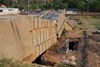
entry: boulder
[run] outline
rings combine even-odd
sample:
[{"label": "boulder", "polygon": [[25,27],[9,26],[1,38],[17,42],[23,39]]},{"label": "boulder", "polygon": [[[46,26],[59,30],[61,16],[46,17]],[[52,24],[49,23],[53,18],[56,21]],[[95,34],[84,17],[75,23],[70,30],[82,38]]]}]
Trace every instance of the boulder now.
[{"label": "boulder", "polygon": [[69,65],[76,65],[76,62],[73,61],[76,60],[75,56],[69,56],[68,58],[64,56],[61,58],[61,62]]}]

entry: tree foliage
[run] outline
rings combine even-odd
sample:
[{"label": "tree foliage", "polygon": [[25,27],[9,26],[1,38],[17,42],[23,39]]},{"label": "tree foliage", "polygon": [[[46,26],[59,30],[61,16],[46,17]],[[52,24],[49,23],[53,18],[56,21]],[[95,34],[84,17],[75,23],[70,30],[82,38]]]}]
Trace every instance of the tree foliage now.
[{"label": "tree foliage", "polygon": [[45,4],[41,4],[41,5],[38,6],[43,10],[45,10],[45,6],[44,8]]},{"label": "tree foliage", "polygon": [[33,4],[31,7],[32,10],[34,10],[38,8],[37,5]]},{"label": "tree foliage", "polygon": [[51,9],[52,8],[52,4],[50,2],[46,2],[46,4],[42,4],[38,6],[43,10],[47,9]]},{"label": "tree foliage", "polygon": [[100,10],[100,1],[92,1],[88,4],[90,4],[90,10],[95,12]]},{"label": "tree foliage", "polygon": [[11,0],[1,0],[0,3],[1,4],[3,4],[7,6],[11,6],[13,1]]},{"label": "tree foliage", "polygon": [[18,5],[17,4],[12,7],[14,8],[18,8]]},{"label": "tree foliage", "polygon": [[80,1],[77,5],[78,8],[82,10],[84,10],[86,7],[86,3],[84,1]]},{"label": "tree foliage", "polygon": [[20,10],[23,10],[25,7],[23,3],[21,2],[20,1],[18,6]]},{"label": "tree foliage", "polygon": [[68,5],[63,3],[60,5],[61,10],[62,9],[67,9],[68,7]]},{"label": "tree foliage", "polygon": [[67,9],[68,7],[67,3],[63,3],[61,0],[57,1],[59,0],[54,0],[54,5],[53,6],[55,10],[62,9]]},{"label": "tree foliage", "polygon": [[50,9],[52,6],[53,5],[49,2],[45,2],[47,3],[43,6],[47,9]]},{"label": "tree foliage", "polygon": [[[86,9],[88,5],[88,1],[86,0],[4,0],[0,0],[0,4],[3,4],[7,6],[8,7],[13,7],[11,6],[16,7],[18,7],[19,4],[19,9],[23,9],[23,8],[28,6],[28,1],[29,1],[29,2],[30,9],[34,9],[32,10],[39,8],[39,6],[42,10],[54,8],[55,10],[62,9],[73,8],[77,8],[81,10],[82,12],[83,10],[87,11],[87,9]],[[89,10],[94,12],[99,11],[100,11],[100,0],[89,0],[89,6],[90,4],[89,9]],[[20,3],[21,2],[23,3]]]},{"label": "tree foliage", "polygon": [[77,9],[78,7],[81,11],[82,14],[82,11],[86,9],[86,3],[84,1],[80,1],[77,5]]},{"label": "tree foliage", "polygon": [[3,4],[3,0],[0,0],[0,4]]}]

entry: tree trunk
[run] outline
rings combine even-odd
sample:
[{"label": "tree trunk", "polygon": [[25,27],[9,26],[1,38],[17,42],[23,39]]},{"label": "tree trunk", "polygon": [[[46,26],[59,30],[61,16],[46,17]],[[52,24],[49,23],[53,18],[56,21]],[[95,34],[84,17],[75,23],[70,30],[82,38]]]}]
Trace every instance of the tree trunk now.
[{"label": "tree trunk", "polygon": [[88,14],[89,10],[89,0],[88,1],[87,12]]}]

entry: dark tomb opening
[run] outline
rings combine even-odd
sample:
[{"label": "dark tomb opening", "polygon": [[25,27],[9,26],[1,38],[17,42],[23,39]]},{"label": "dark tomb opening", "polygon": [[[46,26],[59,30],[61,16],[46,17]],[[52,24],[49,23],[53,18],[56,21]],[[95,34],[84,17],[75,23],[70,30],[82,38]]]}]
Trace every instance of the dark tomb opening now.
[{"label": "dark tomb opening", "polygon": [[79,45],[79,41],[71,41],[73,42],[69,42],[69,50],[77,51],[78,45]]},{"label": "dark tomb opening", "polygon": [[35,59],[32,63],[42,64],[41,63],[41,56],[47,51],[44,52]]},{"label": "dark tomb opening", "polygon": [[[53,62],[49,62],[43,60],[45,60],[45,57],[42,61],[41,59],[42,55],[47,51],[44,52],[35,59],[32,63],[36,63],[42,65],[44,65],[49,66],[47,65],[53,66],[57,63]],[[45,63],[44,64],[44,62],[45,62]]]}]

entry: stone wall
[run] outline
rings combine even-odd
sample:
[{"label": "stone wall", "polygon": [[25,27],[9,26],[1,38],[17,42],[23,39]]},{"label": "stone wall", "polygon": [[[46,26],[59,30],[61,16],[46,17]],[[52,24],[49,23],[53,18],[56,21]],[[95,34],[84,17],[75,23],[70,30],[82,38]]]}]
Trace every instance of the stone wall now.
[{"label": "stone wall", "polygon": [[15,60],[25,60],[23,61],[31,62],[35,60],[36,58],[37,57],[49,48],[55,43],[57,42],[57,35],[56,35],[58,32],[59,36],[60,36],[64,28],[66,28],[68,30],[72,30],[72,28],[66,21],[64,13],[65,15],[64,11],[59,18],[59,21],[55,23],[55,22],[43,19],[30,16],[21,15],[17,16],[2,17],[2,19],[0,16],[0,59],[5,58],[9,58],[9,59],[13,58]]}]

